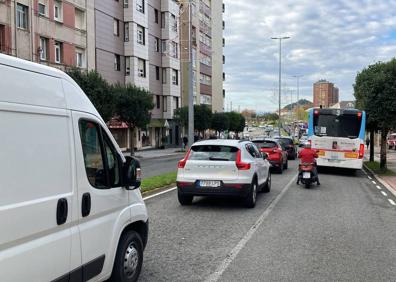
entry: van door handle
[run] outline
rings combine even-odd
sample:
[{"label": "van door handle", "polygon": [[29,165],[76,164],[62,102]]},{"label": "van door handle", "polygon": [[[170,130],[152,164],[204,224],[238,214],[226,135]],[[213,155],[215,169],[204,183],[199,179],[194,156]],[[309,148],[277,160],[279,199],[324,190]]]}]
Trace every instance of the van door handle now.
[{"label": "van door handle", "polygon": [[67,220],[68,214],[68,203],[66,198],[62,198],[58,200],[57,207],[57,212],[56,216],[57,220],[57,224],[60,225],[64,224]]},{"label": "van door handle", "polygon": [[82,216],[85,217],[89,215],[91,210],[91,198],[90,193],[84,193],[82,197],[82,208],[81,213],[82,211]]}]

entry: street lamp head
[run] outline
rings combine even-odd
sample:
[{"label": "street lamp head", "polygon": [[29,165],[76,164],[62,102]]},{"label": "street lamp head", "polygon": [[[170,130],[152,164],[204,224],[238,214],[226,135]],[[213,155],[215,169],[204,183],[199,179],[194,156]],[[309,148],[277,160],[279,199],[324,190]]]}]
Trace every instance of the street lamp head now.
[{"label": "street lamp head", "polygon": [[282,37],[271,37],[271,39],[278,40],[289,39],[292,37],[286,36]]}]

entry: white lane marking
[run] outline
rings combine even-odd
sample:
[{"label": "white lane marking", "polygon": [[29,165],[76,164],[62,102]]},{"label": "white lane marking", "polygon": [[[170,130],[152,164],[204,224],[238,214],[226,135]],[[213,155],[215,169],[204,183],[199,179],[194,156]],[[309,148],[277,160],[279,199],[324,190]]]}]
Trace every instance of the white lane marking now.
[{"label": "white lane marking", "polygon": [[387,194],[387,193],[383,191],[380,192],[384,195],[382,196],[385,196],[386,198]]},{"label": "white lane marking", "polygon": [[364,174],[368,175],[366,171],[364,170],[362,170]]},{"label": "white lane marking", "polygon": [[378,184],[374,181],[371,182],[375,185]]},{"label": "white lane marking", "polygon": [[390,205],[396,206],[396,204],[392,199],[388,199],[388,201],[392,204]]},{"label": "white lane marking", "polygon": [[177,187],[174,187],[167,190],[163,191],[162,191],[158,193],[145,197],[142,199],[146,201],[147,200],[158,196],[169,192],[173,191],[177,189]]},{"label": "white lane marking", "polygon": [[377,187],[377,189],[381,190],[382,189],[379,185],[375,186]]},{"label": "white lane marking", "polygon": [[233,249],[228,253],[226,257],[216,269],[204,282],[215,282],[219,280],[224,272],[229,266],[252,237],[259,228],[260,226],[269,215],[274,208],[280,200],[285,194],[296,179],[298,175],[295,175],[287,185],[283,189],[279,195],[274,199],[267,209],[263,212],[255,223]]},{"label": "white lane marking", "polygon": [[369,177],[367,178],[371,180],[372,178],[370,176],[366,176]]}]

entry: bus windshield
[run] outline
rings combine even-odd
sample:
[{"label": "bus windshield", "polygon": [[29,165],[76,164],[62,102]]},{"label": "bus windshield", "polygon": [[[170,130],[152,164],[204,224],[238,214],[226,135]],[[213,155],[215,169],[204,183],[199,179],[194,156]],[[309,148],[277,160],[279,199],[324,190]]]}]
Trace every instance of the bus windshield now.
[{"label": "bus windshield", "polygon": [[326,136],[339,137],[354,138],[358,138],[361,126],[361,119],[356,115],[352,115],[348,114],[346,115],[320,114],[314,118],[314,134],[317,136]]}]

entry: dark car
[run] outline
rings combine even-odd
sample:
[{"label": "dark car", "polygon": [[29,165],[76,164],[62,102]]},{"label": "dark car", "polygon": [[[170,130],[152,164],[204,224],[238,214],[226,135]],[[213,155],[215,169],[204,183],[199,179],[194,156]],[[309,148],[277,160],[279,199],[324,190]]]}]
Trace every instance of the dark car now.
[{"label": "dark car", "polygon": [[280,143],[284,145],[287,151],[288,155],[288,159],[295,160],[297,156],[297,152],[298,152],[293,140],[291,137],[285,137],[281,136],[283,137],[276,137],[275,139],[279,141]]},{"label": "dark car", "polygon": [[288,169],[288,154],[285,147],[276,140],[275,139],[263,138],[257,138],[252,141],[257,147],[262,152],[267,153],[268,157],[269,158],[267,160],[271,163],[272,167],[278,170],[278,172],[282,173],[284,169]]}]

